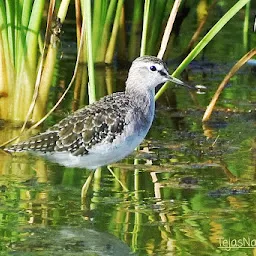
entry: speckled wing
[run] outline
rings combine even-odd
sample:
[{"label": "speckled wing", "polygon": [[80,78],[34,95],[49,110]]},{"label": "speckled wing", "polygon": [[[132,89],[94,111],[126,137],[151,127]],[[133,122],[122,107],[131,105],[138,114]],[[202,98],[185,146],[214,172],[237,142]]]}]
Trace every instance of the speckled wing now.
[{"label": "speckled wing", "polygon": [[129,100],[122,91],[105,97],[100,100],[86,107],[75,112],[58,123],[46,131],[29,139],[26,141],[13,145],[6,149],[6,150],[10,152],[31,151],[35,151],[43,153],[49,152],[69,152],[76,156],[81,156],[87,154],[94,145],[103,142],[112,142],[115,138],[117,136],[122,133],[125,125],[125,117],[129,108]]}]

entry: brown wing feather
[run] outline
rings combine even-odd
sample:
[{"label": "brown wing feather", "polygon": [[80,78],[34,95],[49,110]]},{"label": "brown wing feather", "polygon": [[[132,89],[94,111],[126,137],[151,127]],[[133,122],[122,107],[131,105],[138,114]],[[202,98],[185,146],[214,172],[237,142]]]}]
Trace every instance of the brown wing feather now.
[{"label": "brown wing feather", "polygon": [[125,125],[125,117],[128,111],[129,99],[122,93],[117,93],[104,97],[99,101],[73,113],[73,114],[64,119],[46,131],[23,142],[13,145],[5,150],[11,152],[24,151],[33,150],[31,151],[49,152],[53,152],[55,151],[62,152],[66,151],[71,153],[76,156],[81,155],[88,154],[91,147],[103,141],[112,142],[118,134],[121,134]]}]

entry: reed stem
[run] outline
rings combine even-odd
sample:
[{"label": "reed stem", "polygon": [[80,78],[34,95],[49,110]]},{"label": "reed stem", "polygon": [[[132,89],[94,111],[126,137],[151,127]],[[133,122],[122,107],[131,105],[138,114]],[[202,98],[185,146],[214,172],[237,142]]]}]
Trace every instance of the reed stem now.
[{"label": "reed stem", "polygon": [[143,24],[142,34],[141,45],[140,52],[140,56],[142,56],[146,54],[146,46],[147,34],[149,19],[149,14],[150,0],[145,0],[144,7]]},{"label": "reed stem", "polygon": [[[90,104],[96,101],[96,88],[95,84],[94,67],[93,51],[92,42],[92,33],[91,14],[91,1],[89,0],[85,0],[85,4],[84,9],[85,7],[84,13],[84,17],[86,24],[86,39],[87,49],[88,69],[89,81],[88,86],[89,98],[89,102]],[[85,29],[84,26],[83,29]]]}]

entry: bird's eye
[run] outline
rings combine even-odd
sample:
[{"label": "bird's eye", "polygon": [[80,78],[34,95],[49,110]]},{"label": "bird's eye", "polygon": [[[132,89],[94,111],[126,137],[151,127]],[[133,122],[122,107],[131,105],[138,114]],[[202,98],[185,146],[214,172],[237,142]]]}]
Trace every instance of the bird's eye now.
[{"label": "bird's eye", "polygon": [[150,70],[152,71],[156,71],[158,69],[154,66],[150,66]]}]

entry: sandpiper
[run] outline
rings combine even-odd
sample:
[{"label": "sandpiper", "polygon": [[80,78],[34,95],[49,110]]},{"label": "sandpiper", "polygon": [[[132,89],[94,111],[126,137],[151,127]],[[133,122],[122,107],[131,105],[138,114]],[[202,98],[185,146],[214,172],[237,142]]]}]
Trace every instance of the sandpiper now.
[{"label": "sandpiper", "polygon": [[19,152],[26,151],[44,156],[51,161],[67,167],[75,167],[93,169],[119,161],[131,153],[143,140],[151,127],[155,111],[155,87],[168,81],[185,86],[183,82],[169,75],[167,67],[162,60],[152,56],[143,56],[134,60],[130,68],[126,84],[126,88],[124,92],[117,92],[102,98],[98,101],[79,110],[68,116],[47,130],[22,142],[13,145],[4,149],[9,152]]}]

